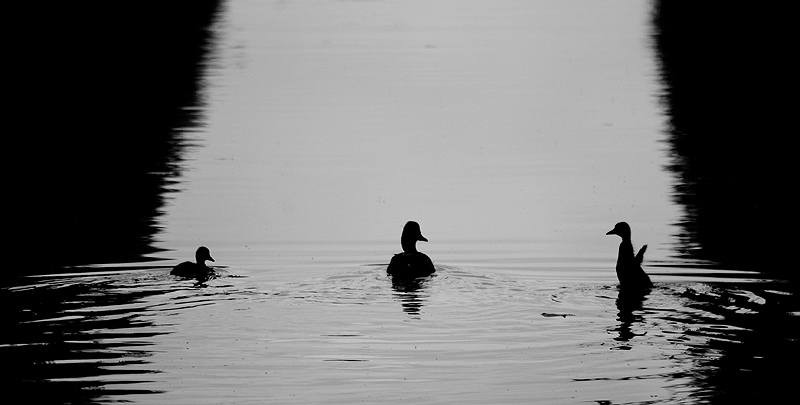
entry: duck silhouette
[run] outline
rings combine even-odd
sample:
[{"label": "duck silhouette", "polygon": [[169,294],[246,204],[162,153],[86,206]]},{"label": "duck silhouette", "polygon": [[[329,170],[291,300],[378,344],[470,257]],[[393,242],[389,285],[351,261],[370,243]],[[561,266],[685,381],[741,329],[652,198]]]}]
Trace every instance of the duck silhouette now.
[{"label": "duck silhouette", "polygon": [[631,239],[631,227],[625,222],[618,222],[612,230],[606,233],[606,235],[619,235],[622,239],[619,248],[618,256],[616,266],[616,272],[621,287],[640,288],[648,288],[652,287],[652,283],[646,273],[642,270],[641,265],[647,245],[642,246],[638,253],[634,257]]},{"label": "duck silhouette", "polygon": [[401,237],[401,245],[404,251],[393,256],[387,269],[387,273],[395,277],[421,277],[429,275],[435,272],[434,266],[430,258],[416,249],[416,241],[422,241],[426,242],[428,241],[421,233],[420,227],[418,223],[414,221],[410,221],[405,224]]},{"label": "duck silhouette", "polygon": [[206,266],[205,261],[209,261],[214,262],[215,260],[211,257],[209,249],[205,246],[201,246],[196,251],[195,256],[196,262],[192,262],[188,261],[181,263],[174,267],[170,273],[172,275],[188,278],[207,279],[213,273],[212,269]]}]

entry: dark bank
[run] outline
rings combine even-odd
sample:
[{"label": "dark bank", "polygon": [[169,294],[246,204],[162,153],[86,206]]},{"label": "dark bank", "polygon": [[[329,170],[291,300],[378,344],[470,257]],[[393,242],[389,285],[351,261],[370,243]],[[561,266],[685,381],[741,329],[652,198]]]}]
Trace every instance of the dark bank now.
[{"label": "dark bank", "polygon": [[11,276],[80,271],[75,265],[147,261],[157,251],[150,244],[159,230],[157,219],[182,170],[182,153],[193,144],[192,129],[203,126],[201,74],[207,62],[213,39],[210,28],[222,6],[218,0],[154,2],[38,2],[19,7],[14,14],[15,37],[11,49],[12,70],[10,127],[17,129],[11,136],[9,225],[8,270],[0,292],[3,337],[0,350],[13,377],[2,382],[5,398],[33,403],[101,403],[113,396],[156,393],[139,385],[160,371],[148,367],[152,337],[161,334],[144,316],[146,298],[168,291],[159,287],[140,289],[138,281],[118,274],[113,281],[100,279],[86,283],[68,278],[43,281],[31,288],[31,279],[17,281]]},{"label": "dark bank", "polygon": [[797,281],[798,273],[786,265],[784,253],[789,251],[791,239],[785,236],[797,227],[789,184],[794,172],[789,144],[793,115],[784,97],[794,81],[796,73],[790,70],[792,55],[789,13],[781,7],[755,6],[751,3],[656,1],[653,15],[653,38],[665,91],[661,98],[667,114],[669,129],[668,145],[673,161],[668,168],[675,173],[674,199],[685,208],[677,250],[686,257],[713,261],[729,268],[755,270],[769,276]]},{"label": "dark bank", "polygon": [[204,124],[199,112],[203,102],[200,76],[207,63],[213,39],[210,27],[221,7],[220,0],[195,1],[143,2],[48,2],[25,6],[15,15],[18,35],[12,45],[15,77],[12,84],[13,112],[10,116],[19,132],[13,135],[11,189],[13,193],[10,228],[15,272],[26,274],[57,271],[58,266],[143,261],[156,250],[150,245],[158,229],[157,219],[181,172],[182,152],[195,142],[190,132]]},{"label": "dark bank", "polygon": [[[668,169],[676,174],[673,198],[686,210],[680,225],[678,253],[686,258],[707,260],[727,268],[755,271],[778,282],[772,285],[744,287],[765,301],[764,305],[753,305],[725,288],[707,296],[687,289],[690,306],[704,309],[741,328],[733,343],[725,340],[714,341],[706,350],[724,353],[720,358],[699,361],[699,366],[714,371],[697,376],[698,395],[714,403],[735,403],[783,400],[794,378],[789,370],[798,360],[796,321],[798,274],[785,254],[791,251],[792,235],[797,226],[791,183],[794,171],[789,143],[793,115],[783,95],[796,79],[792,67],[789,12],[781,7],[757,7],[749,3],[656,1],[653,15],[653,38],[665,91],[661,98],[667,114],[669,129],[667,143],[673,160]],[[734,301],[750,309],[744,312],[729,310]],[[700,323],[711,320],[698,317]]]}]

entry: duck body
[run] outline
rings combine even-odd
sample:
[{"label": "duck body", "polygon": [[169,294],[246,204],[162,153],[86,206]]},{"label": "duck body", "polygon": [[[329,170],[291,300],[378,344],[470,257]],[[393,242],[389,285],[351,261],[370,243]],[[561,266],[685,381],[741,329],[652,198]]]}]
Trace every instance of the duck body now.
[{"label": "duck body", "polygon": [[421,233],[418,222],[408,221],[404,227],[401,237],[402,253],[395,254],[392,258],[386,272],[394,277],[422,277],[427,276],[435,272],[435,268],[430,258],[426,255],[416,250],[416,241],[422,241],[426,242],[428,241]]},{"label": "duck body", "polygon": [[213,270],[204,264],[200,265],[194,262],[187,261],[181,263],[174,267],[170,273],[172,275],[187,278],[207,278],[209,273],[213,272]]},{"label": "duck body", "polygon": [[608,232],[607,235],[619,235],[622,239],[619,248],[616,266],[616,273],[621,287],[628,288],[650,288],[653,286],[651,280],[643,270],[641,265],[647,245],[644,245],[635,256],[631,240],[631,232],[630,227],[626,222],[621,222],[616,224],[615,228]]},{"label": "duck body", "polygon": [[214,260],[210,255],[208,248],[201,246],[195,253],[196,262],[187,261],[179,264],[172,269],[170,273],[172,275],[187,278],[208,279],[211,274],[213,274],[213,269],[206,266],[205,261],[210,261],[214,262]]},{"label": "duck body", "polygon": [[393,256],[387,269],[387,273],[394,276],[417,277],[423,277],[431,274],[435,272],[434,266],[431,260],[426,254],[419,252],[402,252]]}]

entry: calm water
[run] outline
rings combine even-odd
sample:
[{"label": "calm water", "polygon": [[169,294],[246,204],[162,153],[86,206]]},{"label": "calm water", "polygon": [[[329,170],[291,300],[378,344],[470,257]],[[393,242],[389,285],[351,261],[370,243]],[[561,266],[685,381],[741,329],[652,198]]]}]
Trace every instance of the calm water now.
[{"label": "calm water", "polygon": [[[15,268],[23,275],[3,284],[0,298],[7,309],[0,346],[13,374],[7,388],[29,399],[56,403],[235,404],[286,403],[720,403],[778,398],[794,379],[797,356],[798,305],[792,283],[754,268],[707,260],[689,253],[703,248],[688,241],[686,222],[697,212],[676,197],[682,181],[669,141],[675,117],[662,98],[668,93],[654,40],[653,5],[645,2],[410,1],[236,1],[215,4],[198,26],[187,81],[170,101],[176,118],[138,122],[136,131],[169,131],[162,164],[140,170],[159,181],[130,180],[135,195],[153,193],[154,198],[121,198],[122,208],[148,203],[148,211],[122,223],[130,209],[85,209],[98,224],[117,221],[115,227],[80,238],[64,236],[48,257],[75,253],[74,265],[42,265],[36,255]],[[406,220],[417,220],[429,242],[418,245],[437,265],[434,277],[397,285],[384,273]],[[604,235],[620,220],[631,222],[635,248],[648,243],[645,267],[656,287],[645,295],[621,293],[613,267],[619,238]],[[191,258],[198,245],[209,246],[220,277],[203,283],[169,276],[171,266]],[[106,196],[103,177],[85,189]],[[156,94],[174,83],[172,76],[159,77]],[[111,117],[103,125],[125,127]]]}]

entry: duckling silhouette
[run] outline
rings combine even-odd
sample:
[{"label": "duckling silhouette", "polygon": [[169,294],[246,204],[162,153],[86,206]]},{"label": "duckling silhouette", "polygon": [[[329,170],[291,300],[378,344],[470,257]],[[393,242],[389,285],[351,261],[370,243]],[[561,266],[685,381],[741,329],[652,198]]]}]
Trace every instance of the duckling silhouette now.
[{"label": "duckling silhouette", "polygon": [[387,273],[393,276],[408,277],[420,277],[429,275],[435,272],[434,266],[430,258],[416,249],[416,241],[422,241],[426,242],[428,241],[421,233],[420,227],[418,223],[414,221],[410,221],[405,224],[401,237],[401,245],[404,251],[393,256],[387,269]]},{"label": "duckling silhouette", "polygon": [[201,246],[196,251],[195,256],[196,262],[187,261],[179,264],[173,268],[169,274],[187,278],[207,279],[213,270],[205,265],[206,260],[213,262],[216,261],[211,257],[209,249],[205,246]]},{"label": "duckling silhouette", "polygon": [[652,288],[652,283],[646,273],[642,270],[641,265],[647,245],[644,245],[634,257],[633,252],[633,247],[631,241],[631,227],[625,222],[618,222],[612,230],[606,233],[606,235],[619,235],[622,239],[619,248],[618,257],[616,265],[616,272],[621,287],[642,288]]}]

